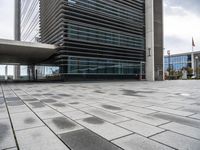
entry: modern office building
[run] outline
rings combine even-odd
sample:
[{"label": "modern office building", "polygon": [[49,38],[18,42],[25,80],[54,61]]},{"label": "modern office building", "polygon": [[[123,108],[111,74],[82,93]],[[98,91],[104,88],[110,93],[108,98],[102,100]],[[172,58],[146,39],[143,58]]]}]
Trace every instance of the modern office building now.
[{"label": "modern office building", "polygon": [[143,76],[148,80],[163,80],[163,4],[162,0],[128,0],[124,1],[118,0],[38,0],[16,0],[16,37],[20,37],[20,40],[25,41],[39,41],[44,43],[57,45],[57,52],[54,58],[54,63],[60,67],[60,73],[67,78],[127,78],[138,79]]},{"label": "modern office building", "polygon": [[172,70],[177,71],[181,71],[182,69],[191,68],[193,69],[193,74],[196,75],[196,69],[199,68],[200,68],[200,51],[193,51],[195,52],[191,52],[175,54],[168,56],[169,55],[164,56],[164,68],[165,72],[170,70],[168,69],[170,68]]}]

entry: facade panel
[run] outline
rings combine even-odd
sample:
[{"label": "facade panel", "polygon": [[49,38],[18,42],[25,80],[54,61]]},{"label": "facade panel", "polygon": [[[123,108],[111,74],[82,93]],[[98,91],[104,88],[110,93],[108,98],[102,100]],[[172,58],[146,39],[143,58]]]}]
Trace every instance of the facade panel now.
[{"label": "facade panel", "polygon": [[[49,0],[41,0],[41,36],[42,42],[53,44],[58,44],[60,47],[57,54],[56,63],[60,64],[61,68],[61,73],[87,75],[87,74],[100,75],[116,74],[121,75],[131,75],[138,78],[138,77],[141,72],[141,62],[145,62],[145,21],[144,12],[145,4],[144,0],[126,1],[114,0],[97,0],[93,1],[89,0],[57,0],[53,1]],[[119,71],[121,70],[127,70],[125,71]]]},{"label": "facade panel", "polygon": [[20,14],[21,18],[20,21],[20,25],[21,41],[35,42],[39,42],[40,41],[39,26],[39,0],[21,0],[21,5]]}]

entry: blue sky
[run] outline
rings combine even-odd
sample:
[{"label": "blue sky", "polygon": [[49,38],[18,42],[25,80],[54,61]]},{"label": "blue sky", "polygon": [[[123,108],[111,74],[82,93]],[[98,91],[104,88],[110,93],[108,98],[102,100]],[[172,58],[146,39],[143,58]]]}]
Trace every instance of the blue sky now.
[{"label": "blue sky", "polygon": [[[171,50],[172,53],[177,53],[191,51],[191,46],[192,48],[191,42],[193,36],[196,44],[195,50],[200,50],[200,10],[199,12],[200,6],[200,0],[164,0],[164,32],[165,38],[164,43],[165,50]],[[14,35],[14,0],[0,0],[0,38],[11,39],[13,39]],[[2,71],[2,68],[0,68],[0,75]]]}]

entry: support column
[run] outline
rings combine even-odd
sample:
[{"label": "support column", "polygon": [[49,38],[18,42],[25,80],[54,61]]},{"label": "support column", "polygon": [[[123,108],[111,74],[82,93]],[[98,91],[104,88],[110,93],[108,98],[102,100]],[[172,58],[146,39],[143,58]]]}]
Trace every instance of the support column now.
[{"label": "support column", "polygon": [[21,40],[20,36],[21,38],[20,31],[21,33],[20,29],[21,17],[21,0],[15,0],[15,15],[14,13],[15,19],[15,24],[14,28],[15,36],[14,35],[15,39],[15,40],[20,41]]},{"label": "support column", "polygon": [[5,80],[8,80],[8,66],[6,64],[5,69]]},{"label": "support column", "polygon": [[193,72],[193,76],[195,73],[195,64],[194,53],[192,51],[191,56],[191,60]]},{"label": "support column", "polygon": [[20,78],[20,65],[18,64],[19,65],[15,65],[14,68],[14,80],[19,80]]},{"label": "support column", "polygon": [[146,80],[150,81],[154,81],[155,80],[154,63],[154,1],[152,0],[145,0],[145,10],[146,26]]}]

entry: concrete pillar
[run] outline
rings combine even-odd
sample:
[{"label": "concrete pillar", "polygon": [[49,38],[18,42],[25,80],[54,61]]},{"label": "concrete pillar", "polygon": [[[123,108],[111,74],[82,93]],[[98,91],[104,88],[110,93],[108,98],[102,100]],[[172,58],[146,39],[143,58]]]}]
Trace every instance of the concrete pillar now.
[{"label": "concrete pillar", "polygon": [[152,0],[145,0],[145,8],[146,28],[146,80],[150,81],[154,81],[155,80],[154,63],[154,1]]},{"label": "concrete pillar", "polygon": [[18,64],[19,65],[14,65],[14,80],[19,80],[20,78],[20,65]]},{"label": "concrete pillar", "polygon": [[6,64],[5,69],[5,80],[8,80],[8,66]]},{"label": "concrete pillar", "polygon": [[14,36],[15,40],[20,41],[21,40],[20,36],[21,37],[20,31],[21,33],[20,29],[21,17],[21,0],[15,0],[15,15],[14,13],[15,19],[14,33],[15,31],[14,35],[16,36]]},{"label": "concrete pillar", "polygon": [[194,75],[195,73],[195,63],[194,52],[192,52],[191,55],[191,60],[193,72]]}]

